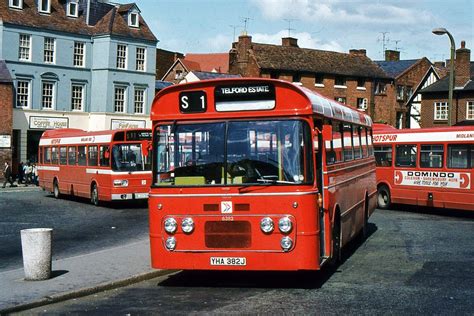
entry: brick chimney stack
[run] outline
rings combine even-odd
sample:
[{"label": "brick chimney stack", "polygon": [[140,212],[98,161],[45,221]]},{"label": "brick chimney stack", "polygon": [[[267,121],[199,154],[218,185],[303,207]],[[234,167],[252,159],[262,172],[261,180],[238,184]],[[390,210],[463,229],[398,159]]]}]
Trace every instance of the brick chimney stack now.
[{"label": "brick chimney stack", "polygon": [[246,34],[239,35],[238,42],[233,42],[229,55],[229,74],[240,74],[245,77],[249,75],[248,62],[249,64],[249,51],[252,46],[252,37]]},{"label": "brick chimney stack", "polygon": [[456,50],[455,65],[454,63],[455,71],[455,87],[464,87],[466,83],[470,80],[470,50],[465,47],[466,45],[465,41],[461,41],[461,48]]},{"label": "brick chimney stack", "polygon": [[355,56],[364,56],[365,58],[366,54],[366,49],[350,49],[349,52],[350,55]]},{"label": "brick chimney stack", "polygon": [[400,59],[400,52],[395,50],[385,50],[385,61],[399,61]]},{"label": "brick chimney stack", "polygon": [[282,46],[295,47],[299,47],[297,43],[297,39],[292,37],[284,37],[286,38],[282,38]]}]

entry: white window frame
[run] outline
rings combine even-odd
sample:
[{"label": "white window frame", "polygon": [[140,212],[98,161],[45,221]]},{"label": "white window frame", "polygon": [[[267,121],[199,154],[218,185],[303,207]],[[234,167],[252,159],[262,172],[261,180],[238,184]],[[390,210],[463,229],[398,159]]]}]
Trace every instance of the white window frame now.
[{"label": "white window frame", "polygon": [[117,58],[116,63],[117,69],[127,69],[127,53],[128,49],[127,45],[123,44],[117,44]]},{"label": "white window frame", "polygon": [[[85,88],[85,84],[73,83],[71,85],[71,110],[80,112],[84,111]],[[79,88],[80,90],[80,100],[77,95],[75,95],[75,88]],[[80,101],[79,108],[75,108],[77,104],[76,101],[78,100]]]},{"label": "white window frame", "polygon": [[[78,41],[74,42],[73,53],[73,66],[82,68],[85,67],[86,50],[86,46],[85,42],[81,42]],[[80,65],[78,62],[76,65],[76,61],[81,61]],[[79,47],[79,45],[82,45],[82,47]]]},{"label": "white window frame", "polygon": [[[138,28],[139,26],[139,16],[138,12],[130,12],[128,16],[128,24],[131,28],[132,27]],[[136,16],[135,23],[133,23],[132,18],[132,16]]]},{"label": "white window frame", "polygon": [[[46,80],[41,82],[41,108],[44,110],[54,110],[55,108],[55,90],[56,90],[55,86],[55,82],[51,81],[46,81]],[[48,89],[49,92],[46,96],[45,91],[45,85],[50,85],[51,89]],[[47,102],[50,103],[50,106],[45,106],[45,101],[48,100]],[[47,98],[49,99],[44,99]]]},{"label": "white window frame", "polygon": [[[119,113],[127,113],[127,87],[118,85],[114,86],[114,111],[112,112]],[[121,104],[122,110],[117,110],[117,108],[118,102],[119,102],[123,103]],[[118,94],[119,89],[123,91],[123,93]],[[121,99],[117,98],[120,97]]]},{"label": "white window frame", "polygon": [[[135,114],[143,114],[145,113],[146,95],[146,89],[144,88],[135,88],[134,91],[134,109],[133,109]],[[137,111],[137,106],[141,106],[141,111]],[[141,96],[136,94],[138,93],[136,92],[140,92],[142,93]],[[141,97],[141,101],[140,99]]]},{"label": "white window frame", "polygon": [[[15,104],[16,108],[24,108],[22,109],[30,108],[31,100],[31,80],[19,79],[18,81],[17,79],[16,94],[16,102]],[[22,84],[26,84],[26,89],[27,89],[26,93],[22,92],[21,94],[19,91],[20,87],[20,83]],[[20,105],[19,107],[19,104],[20,96],[22,97],[20,98],[25,100],[27,104],[22,106]],[[26,96],[26,99],[23,98]]]},{"label": "white window frame", "polygon": [[[44,56],[43,61],[48,64],[55,64],[56,60],[55,57],[56,46],[56,42],[55,38],[47,37],[44,38],[43,54]],[[50,59],[52,60],[47,60],[47,56],[52,58]],[[52,46],[51,43],[46,43],[52,40]],[[50,53],[52,55],[47,55],[48,52],[48,54]]]},{"label": "white window frame", "polygon": [[[23,33],[19,35],[19,61],[31,61],[31,57],[32,53],[31,51],[32,37],[30,34],[23,34]],[[24,56],[28,55],[27,56],[27,57]]]},{"label": "white window frame", "polygon": [[[146,47],[136,47],[136,70],[139,71],[145,72],[146,70],[146,55],[147,51]],[[143,50],[143,58],[141,58],[139,59],[139,51],[142,50]],[[141,70],[139,66],[143,67],[141,68]],[[140,61],[140,65],[139,63]]]},{"label": "white window frame", "polygon": [[[68,17],[78,17],[79,5],[77,1],[73,0],[72,0],[68,2],[67,7],[66,13]],[[73,7],[74,9],[73,13],[72,11],[71,13]]]},{"label": "white window frame", "polygon": [[[448,120],[448,102],[434,102],[434,120],[439,121],[444,121]],[[445,110],[444,116],[442,113],[443,109],[444,106]]]},{"label": "white window frame", "polygon": [[466,104],[466,119],[469,120],[474,120],[474,101],[467,101]]},{"label": "white window frame", "polygon": [[[23,0],[9,0],[9,7],[11,8],[18,9],[22,10],[23,8]],[[17,4],[14,3],[17,2]]]},{"label": "white window frame", "polygon": [[[41,13],[45,13],[50,14],[51,10],[51,0],[38,0],[38,11]],[[46,1],[46,8],[43,7],[43,1]]]}]

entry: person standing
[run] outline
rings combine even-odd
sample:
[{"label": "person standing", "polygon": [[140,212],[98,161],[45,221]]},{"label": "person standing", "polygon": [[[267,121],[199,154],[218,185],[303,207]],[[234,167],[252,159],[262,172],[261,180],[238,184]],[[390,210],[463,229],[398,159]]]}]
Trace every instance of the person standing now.
[{"label": "person standing", "polygon": [[23,162],[19,162],[21,163],[18,166],[18,184],[22,184],[24,181],[24,166]]},{"label": "person standing", "polygon": [[34,164],[32,166],[32,177],[33,181],[32,181],[34,185],[38,186],[39,184],[38,177],[38,173],[37,166],[38,165]]},{"label": "person standing", "polygon": [[24,165],[24,172],[25,182],[25,186],[28,186],[28,184],[31,184],[31,174],[32,168],[30,164],[30,162],[26,162],[28,163]]},{"label": "person standing", "polygon": [[8,181],[10,183],[10,187],[13,187],[12,172],[12,170],[8,162],[5,162],[3,173],[5,180],[2,188],[5,188]]}]

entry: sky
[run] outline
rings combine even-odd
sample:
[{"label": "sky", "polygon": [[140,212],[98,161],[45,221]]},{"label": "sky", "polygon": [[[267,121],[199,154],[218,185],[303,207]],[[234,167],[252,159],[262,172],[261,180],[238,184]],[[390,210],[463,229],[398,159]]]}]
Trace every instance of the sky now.
[{"label": "sky", "polygon": [[[383,60],[383,49],[395,49],[401,51],[401,59],[417,59],[426,56],[431,62],[450,59],[450,42],[447,35],[438,36],[432,33],[433,28],[444,27],[452,34],[458,49],[462,40],[466,40],[466,48],[474,49],[474,0],[468,0],[285,0],[134,0],[140,9],[143,17],[159,41],[157,48],[184,53],[209,53],[228,52],[232,44],[245,29],[255,43],[281,44],[281,38],[289,36],[297,38],[299,47],[336,51],[348,53],[349,49],[366,49],[368,57],[374,60]],[[115,2],[126,3],[131,1],[115,0]]]}]

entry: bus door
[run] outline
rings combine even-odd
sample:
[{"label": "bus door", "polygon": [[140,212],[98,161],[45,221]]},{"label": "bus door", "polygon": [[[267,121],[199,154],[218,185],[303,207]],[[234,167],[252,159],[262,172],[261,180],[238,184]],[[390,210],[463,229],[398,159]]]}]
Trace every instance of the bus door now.
[{"label": "bus door", "polygon": [[317,204],[319,209],[317,211],[319,215],[319,225],[320,231],[319,235],[320,247],[320,260],[322,261],[325,255],[326,250],[325,243],[326,224],[325,213],[324,208],[325,210],[324,199],[324,187],[323,164],[323,157],[322,153],[324,148],[322,129],[323,125],[321,120],[314,120],[314,126],[313,143],[315,159],[316,167],[316,179],[318,191],[317,199],[319,200]]}]

